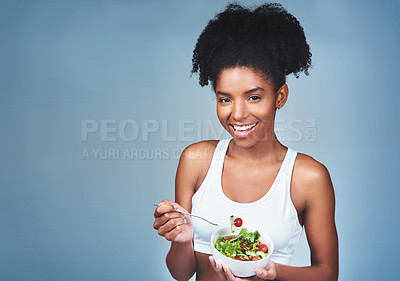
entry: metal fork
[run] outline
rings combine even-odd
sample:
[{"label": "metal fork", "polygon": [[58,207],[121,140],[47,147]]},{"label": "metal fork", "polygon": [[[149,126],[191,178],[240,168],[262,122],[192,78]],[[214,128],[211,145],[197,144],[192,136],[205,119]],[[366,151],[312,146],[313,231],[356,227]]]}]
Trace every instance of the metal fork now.
[{"label": "metal fork", "polygon": [[[178,210],[174,210],[177,212],[185,215],[189,215],[189,216],[201,219],[210,224],[215,226],[219,226],[219,224],[215,223],[212,222],[200,216],[196,215],[186,212]],[[158,204],[153,203],[154,206],[158,207]]]}]

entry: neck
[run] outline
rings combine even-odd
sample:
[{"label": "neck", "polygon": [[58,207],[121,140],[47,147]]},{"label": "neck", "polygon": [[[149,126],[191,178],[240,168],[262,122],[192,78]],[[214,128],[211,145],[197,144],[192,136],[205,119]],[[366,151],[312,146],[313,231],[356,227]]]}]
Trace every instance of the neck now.
[{"label": "neck", "polygon": [[259,162],[263,161],[272,162],[281,161],[285,155],[286,149],[278,140],[275,134],[268,140],[259,141],[258,143],[253,146],[249,147],[243,147],[238,145],[232,140],[228,149],[228,155],[232,157],[237,157],[244,161],[255,162]]}]

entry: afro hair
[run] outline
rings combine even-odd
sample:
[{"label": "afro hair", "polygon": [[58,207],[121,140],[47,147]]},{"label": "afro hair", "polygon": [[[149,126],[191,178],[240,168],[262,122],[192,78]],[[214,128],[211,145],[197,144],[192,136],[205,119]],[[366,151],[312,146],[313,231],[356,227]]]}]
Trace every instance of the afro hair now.
[{"label": "afro hair", "polygon": [[298,20],[284,9],[279,3],[268,3],[252,9],[245,8],[238,4],[229,4],[224,11],[216,15],[208,24],[198,38],[193,54],[192,62],[193,66],[191,74],[199,72],[199,82],[201,86],[208,85],[210,80],[215,91],[218,76],[222,70],[238,66],[249,67],[266,79],[271,79],[277,91],[286,81],[286,76],[293,73],[297,78],[302,71],[308,76],[308,70],[311,66],[311,55],[309,46],[306,40],[304,32]]}]

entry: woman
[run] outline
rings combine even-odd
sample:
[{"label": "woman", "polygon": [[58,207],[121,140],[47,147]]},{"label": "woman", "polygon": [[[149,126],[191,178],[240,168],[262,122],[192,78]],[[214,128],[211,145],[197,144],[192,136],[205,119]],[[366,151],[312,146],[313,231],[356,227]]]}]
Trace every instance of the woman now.
[{"label": "woman", "polygon": [[[333,187],[327,169],[314,159],[284,146],[278,141],[273,129],[276,111],[284,106],[289,93],[285,75],[293,73],[297,77],[300,72],[306,73],[311,64],[311,54],[302,28],[296,18],[290,14],[280,4],[265,4],[253,10],[232,4],[210,21],[198,39],[193,57],[193,72],[199,72],[202,87],[211,82],[217,101],[217,115],[222,125],[232,136],[232,140],[204,141],[190,145],[182,153],[176,176],[176,202],[165,200],[156,208],[154,227],[160,235],[171,241],[171,248],[167,256],[167,265],[172,276],[178,280],[188,280],[196,272],[196,280],[338,280],[338,244],[334,216],[335,203]],[[251,278],[239,278],[234,276],[228,266],[224,268],[211,257],[210,237],[215,228],[202,221],[184,216],[174,210],[186,210],[222,224],[232,215],[243,218],[244,224],[257,225],[258,229],[270,235],[275,245],[275,250],[266,268],[255,268],[256,275]],[[304,267],[288,266],[304,227],[311,252],[311,265]]]}]

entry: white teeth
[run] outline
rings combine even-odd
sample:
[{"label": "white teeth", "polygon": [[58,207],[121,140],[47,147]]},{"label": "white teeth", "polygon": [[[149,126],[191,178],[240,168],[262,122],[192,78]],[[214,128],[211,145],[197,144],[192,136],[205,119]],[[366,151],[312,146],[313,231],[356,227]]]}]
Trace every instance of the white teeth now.
[{"label": "white teeth", "polygon": [[234,129],[238,131],[242,131],[250,129],[254,127],[257,123],[253,123],[255,124],[244,126],[239,126],[233,125]]}]

